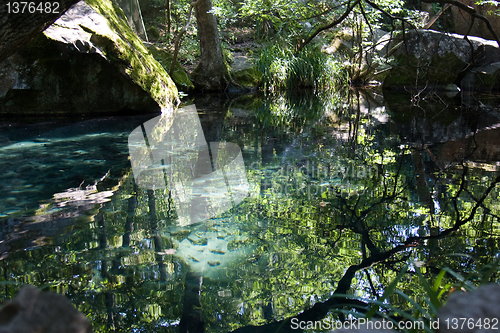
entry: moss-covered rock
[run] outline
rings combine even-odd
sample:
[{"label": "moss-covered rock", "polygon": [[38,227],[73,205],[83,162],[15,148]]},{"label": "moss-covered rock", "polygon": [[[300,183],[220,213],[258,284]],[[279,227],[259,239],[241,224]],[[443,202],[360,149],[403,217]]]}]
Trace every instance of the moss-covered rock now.
[{"label": "moss-covered rock", "polygon": [[73,6],[69,11],[25,47],[0,65],[0,113],[17,115],[38,114],[83,114],[108,113],[127,111],[143,111],[156,112],[163,109],[171,109],[178,100],[178,93],[175,85],[161,65],[157,62],[128,25],[122,10],[110,0],[88,0],[88,4],[82,1]]},{"label": "moss-covered rock", "polygon": [[378,48],[384,56],[388,54],[394,56],[397,64],[387,75],[383,84],[384,91],[403,91],[427,89],[446,90],[449,84],[455,84],[462,88],[462,80],[474,67],[487,65],[500,59],[500,50],[495,42],[490,41],[475,37],[469,37],[469,41],[460,35],[443,33],[431,30],[412,30],[405,33],[394,34],[391,39],[389,35],[383,37],[379,44]]},{"label": "moss-covered rock", "polygon": [[263,81],[263,75],[257,68],[251,60],[245,56],[234,56],[231,66],[231,73],[233,80],[244,88],[250,90],[254,90],[262,85]]},{"label": "moss-covered rock", "polygon": [[421,89],[424,87],[437,87],[451,83],[455,83],[458,79],[458,75],[465,70],[471,58],[471,51],[469,45],[465,45],[466,41],[458,40],[450,35],[443,34],[435,31],[427,30],[415,30],[406,33],[404,43],[401,34],[396,35],[390,44],[389,49],[395,49],[394,55],[398,64],[390,72],[384,80],[384,89],[389,90],[398,90]]},{"label": "moss-covered rock", "polygon": [[500,91],[500,62],[496,62],[485,66],[476,67],[471,70],[469,75],[468,75],[461,81],[466,82],[470,85],[474,86],[478,90],[497,93]]},{"label": "moss-covered rock", "polygon": [[119,57],[127,62],[131,68],[126,68],[126,73],[137,83],[154,98],[157,103],[163,108],[170,107],[178,101],[178,92],[172,80],[163,68],[146,48],[142,42],[127,24],[125,15],[121,9],[110,0],[85,0],[91,7],[106,18],[111,29],[116,34],[108,36],[116,42]]},{"label": "moss-covered rock", "polygon": [[252,90],[257,88],[262,85],[263,79],[263,75],[256,67],[252,67],[239,71],[233,73],[233,77],[236,82],[245,88]]},{"label": "moss-covered rock", "polygon": [[[172,74],[172,78],[178,89],[185,92],[190,91],[194,89],[194,85],[189,78],[185,70],[177,60],[174,68],[174,72]],[[165,50],[161,49],[152,44],[148,43],[146,45],[148,49],[152,54],[155,59],[162,65],[165,71],[169,72],[173,56]]]},{"label": "moss-covered rock", "polygon": [[127,19],[128,24],[137,35],[143,40],[148,40],[144,25],[140,6],[137,0],[115,0],[119,6],[123,11]]},{"label": "moss-covered rock", "polygon": [[155,40],[160,38],[160,33],[156,27],[154,26],[152,26],[147,29],[147,34],[149,38]]}]

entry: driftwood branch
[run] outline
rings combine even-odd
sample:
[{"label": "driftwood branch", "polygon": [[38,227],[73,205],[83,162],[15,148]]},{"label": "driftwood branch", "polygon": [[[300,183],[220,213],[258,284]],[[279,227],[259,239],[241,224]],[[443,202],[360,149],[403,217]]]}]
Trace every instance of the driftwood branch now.
[{"label": "driftwood branch", "polygon": [[442,14],[442,13],[450,7],[451,7],[451,4],[448,4],[442,8],[435,16],[431,18],[427,24],[426,24],[424,28],[427,29],[429,29],[437,20]]}]

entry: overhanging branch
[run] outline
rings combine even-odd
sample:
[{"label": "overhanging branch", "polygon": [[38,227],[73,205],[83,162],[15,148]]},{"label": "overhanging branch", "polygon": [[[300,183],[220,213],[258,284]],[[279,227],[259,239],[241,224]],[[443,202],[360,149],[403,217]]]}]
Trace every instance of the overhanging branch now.
[{"label": "overhanging branch", "polygon": [[[457,0],[440,0],[436,1],[430,0],[422,0],[422,2],[429,3],[438,3],[442,5],[446,4],[450,4],[466,12],[471,16],[472,22],[477,18],[485,22],[486,26],[488,30],[493,36],[499,47],[500,47],[500,40],[498,36],[492,27],[490,21],[484,16],[478,13],[476,9],[461,2]],[[469,32],[470,27],[467,32],[466,37]]]},{"label": "overhanging branch", "polygon": [[327,25],[319,27],[310,35],[304,40],[302,40],[302,41],[297,48],[297,51],[301,51],[306,45],[314,39],[317,35],[323,31],[327,30],[339,24],[344,21],[353,9],[355,6],[359,4],[361,0],[357,0],[353,3],[348,5],[348,7],[344,13],[338,18],[331,23]]}]

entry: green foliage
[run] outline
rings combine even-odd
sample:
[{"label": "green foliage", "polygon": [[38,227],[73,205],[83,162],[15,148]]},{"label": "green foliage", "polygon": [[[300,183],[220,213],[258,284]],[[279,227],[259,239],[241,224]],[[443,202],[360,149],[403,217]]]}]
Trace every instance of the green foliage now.
[{"label": "green foliage", "polygon": [[[358,318],[374,319],[381,318],[393,322],[395,328],[400,321],[420,322],[424,322],[424,332],[434,333],[430,326],[431,322],[436,320],[439,309],[446,304],[447,296],[453,292],[462,291],[472,291],[476,289],[476,285],[488,283],[494,273],[499,271],[500,255],[492,263],[485,265],[479,281],[475,281],[475,276],[478,272],[472,272],[464,277],[459,273],[448,267],[441,269],[439,273],[431,278],[427,278],[423,272],[425,268],[421,269],[422,263],[417,261],[412,265],[405,265],[388,285],[384,290],[383,295],[369,302],[369,306],[364,313],[344,310],[339,311]],[[423,294],[412,297],[409,293],[397,289],[398,285],[406,285],[405,276],[409,274],[418,278],[413,279],[421,290],[423,290]],[[391,303],[391,299],[398,299],[403,300],[407,304],[406,308]],[[410,329],[402,329],[402,331],[407,333],[420,332],[417,328]],[[351,297],[348,295],[338,295],[338,297]],[[363,300],[361,297],[357,300]]]},{"label": "green foliage", "polygon": [[307,48],[301,52],[297,53],[293,52],[289,45],[284,47],[275,44],[270,46],[266,46],[260,51],[260,55],[257,61],[257,67],[263,73],[264,86],[264,90],[268,92],[276,92],[281,90],[297,88],[311,88],[316,91],[321,90],[332,90],[336,88],[340,85],[345,85],[347,81],[346,73],[340,61],[333,56],[328,55],[315,48]]},{"label": "green foliage", "polygon": [[[178,88],[178,90],[187,91],[194,89],[194,86],[183,67],[182,67],[177,60],[174,71],[171,77]],[[173,56],[171,53],[156,47],[152,44],[146,46],[153,56],[162,66],[167,72],[171,69],[170,68]]]},{"label": "green foliage", "polygon": [[237,9],[233,2],[225,0],[214,0],[211,12],[216,16],[218,24],[221,29],[224,29],[230,26],[235,24],[239,19],[239,17]]},{"label": "green foliage", "polygon": [[[476,1],[475,4],[481,6],[486,5],[498,7],[500,3],[500,1],[494,0],[479,0],[481,1]],[[488,13],[490,15],[494,15],[492,14],[499,15],[500,15],[500,9],[495,9],[497,10],[489,10]]]}]

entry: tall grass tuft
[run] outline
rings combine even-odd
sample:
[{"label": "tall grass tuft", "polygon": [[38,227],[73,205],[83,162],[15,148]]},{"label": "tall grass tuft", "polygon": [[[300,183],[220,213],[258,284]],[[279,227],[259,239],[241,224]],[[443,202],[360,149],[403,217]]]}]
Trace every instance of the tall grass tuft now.
[{"label": "tall grass tuft", "polygon": [[257,67],[262,72],[264,81],[264,91],[272,93],[285,90],[291,90],[299,88],[308,88],[317,91],[325,91],[334,90],[340,86],[346,86],[348,81],[347,71],[339,60],[332,56],[324,53],[318,48],[307,48],[297,53],[289,46],[275,44],[266,46],[260,51],[260,55],[257,61]]}]

